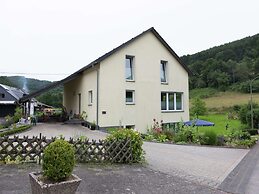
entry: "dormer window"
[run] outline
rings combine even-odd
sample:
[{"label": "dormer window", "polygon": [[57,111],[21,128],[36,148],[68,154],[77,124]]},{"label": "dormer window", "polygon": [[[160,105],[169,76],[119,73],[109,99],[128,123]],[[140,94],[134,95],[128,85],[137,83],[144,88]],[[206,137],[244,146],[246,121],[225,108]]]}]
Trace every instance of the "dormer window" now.
[{"label": "dormer window", "polygon": [[165,61],[161,61],[160,64],[160,77],[161,83],[167,83],[167,72],[166,74],[167,66],[167,62]]}]

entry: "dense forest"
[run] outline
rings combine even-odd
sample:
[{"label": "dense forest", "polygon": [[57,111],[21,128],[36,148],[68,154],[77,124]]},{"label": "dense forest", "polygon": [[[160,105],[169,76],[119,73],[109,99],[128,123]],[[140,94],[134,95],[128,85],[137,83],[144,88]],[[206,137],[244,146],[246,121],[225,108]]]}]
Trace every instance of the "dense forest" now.
[{"label": "dense forest", "polygon": [[[19,88],[25,91],[26,92],[31,93],[36,91],[52,83],[53,82],[47,81],[34,79],[28,78],[23,77],[25,76],[0,76],[0,84],[2,84],[14,87]],[[60,87],[55,88],[35,98],[38,100],[43,103],[56,107],[62,107],[63,93],[63,87],[60,86]]]},{"label": "dense forest", "polygon": [[[208,87],[215,88],[221,90],[233,90],[243,92],[249,92],[249,84],[252,79],[256,77],[259,73],[259,34],[249,37],[219,46],[191,55],[182,56],[181,58],[184,63],[190,68],[194,75],[190,79],[190,89],[199,88],[204,88]],[[259,79],[253,82],[253,87],[254,91],[259,92]]]}]

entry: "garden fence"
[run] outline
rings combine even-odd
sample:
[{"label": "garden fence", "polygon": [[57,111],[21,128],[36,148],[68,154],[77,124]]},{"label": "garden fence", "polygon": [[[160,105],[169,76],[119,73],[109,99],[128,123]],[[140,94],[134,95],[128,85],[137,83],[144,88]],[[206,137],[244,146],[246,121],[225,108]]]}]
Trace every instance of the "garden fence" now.
[{"label": "garden fence", "polygon": [[[131,139],[115,140],[111,141],[105,140],[91,140],[93,141],[78,139],[73,139],[71,138],[67,141],[74,146],[75,150],[75,157],[78,162],[101,162],[124,163],[129,163],[133,161]],[[38,136],[30,138],[28,136],[20,137],[16,136],[12,137],[0,137],[0,161],[4,161],[9,160],[13,161],[36,162],[40,163],[42,159],[44,149],[52,142],[55,141],[56,138],[47,139],[44,135],[42,138],[40,134],[39,138]]]}]

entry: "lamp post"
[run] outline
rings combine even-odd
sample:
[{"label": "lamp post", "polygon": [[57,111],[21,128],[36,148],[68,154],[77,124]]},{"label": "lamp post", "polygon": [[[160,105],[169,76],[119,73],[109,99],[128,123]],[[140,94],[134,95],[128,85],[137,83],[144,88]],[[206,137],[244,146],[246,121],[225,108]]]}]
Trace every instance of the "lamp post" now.
[{"label": "lamp post", "polygon": [[252,90],[252,85],[253,81],[257,79],[258,77],[259,79],[259,76],[257,76],[251,80],[250,83],[250,101],[251,115],[251,129],[253,130],[254,129],[253,116],[253,105]]}]

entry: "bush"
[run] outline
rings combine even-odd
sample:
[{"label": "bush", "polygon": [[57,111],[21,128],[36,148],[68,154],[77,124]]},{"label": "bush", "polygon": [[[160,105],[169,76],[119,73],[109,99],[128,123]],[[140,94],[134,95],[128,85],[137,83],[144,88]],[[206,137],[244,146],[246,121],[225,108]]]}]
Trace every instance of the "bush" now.
[{"label": "bush", "polygon": [[218,137],[217,135],[217,145],[220,146],[224,146],[226,141],[224,136],[223,135],[219,135]]},{"label": "bush", "polygon": [[193,142],[194,140],[194,138],[195,134],[192,126],[185,126],[179,131],[177,131],[179,132],[175,134],[174,139],[175,142]]},{"label": "bush", "polygon": [[49,145],[48,145],[44,151],[43,160],[43,165],[42,167],[43,171],[43,175],[47,177],[50,180],[56,181],[60,181],[64,180],[69,177],[72,173],[75,163],[75,154],[73,146],[64,140],[59,139],[54,142],[53,142]]},{"label": "bush", "polygon": [[252,130],[247,130],[247,132],[251,135],[258,135],[258,130],[256,129]]},{"label": "bush", "polygon": [[195,116],[197,117],[201,115],[205,115],[207,111],[206,105],[204,101],[203,102],[200,98],[196,98],[192,100],[192,105],[190,111],[191,115]]},{"label": "bush", "polygon": [[8,130],[1,133],[0,132],[0,137],[11,135],[13,134],[22,132],[30,128],[32,126],[30,125],[24,125],[22,126],[13,128],[13,129]]},{"label": "bush", "polygon": [[6,128],[10,126],[10,125],[14,123],[13,121],[13,117],[12,117],[9,115],[8,114],[5,118],[4,128]]},{"label": "bush", "polygon": [[231,145],[235,147],[245,148],[249,148],[253,146],[256,142],[256,140],[254,139],[248,139],[244,140],[236,140],[231,142],[230,145]]},{"label": "bush", "polygon": [[169,140],[169,141],[173,141],[174,135],[175,135],[173,131],[167,130],[163,130],[162,133],[163,134],[167,137],[165,138]]},{"label": "bush", "polygon": [[142,161],[144,156],[144,152],[142,148],[143,142],[141,135],[139,132],[135,131],[132,129],[117,129],[119,130],[115,131],[110,135],[106,138],[106,140],[111,142],[115,140],[124,140],[128,138],[131,139],[132,150],[133,158],[133,162],[138,162]]},{"label": "bush", "polygon": [[202,144],[207,145],[216,145],[217,141],[217,136],[215,132],[211,130],[206,130],[204,134],[204,138]]},{"label": "bush", "polygon": [[13,122],[16,123],[21,119],[22,115],[22,109],[19,107],[18,106],[15,110],[15,112],[13,118]]}]

